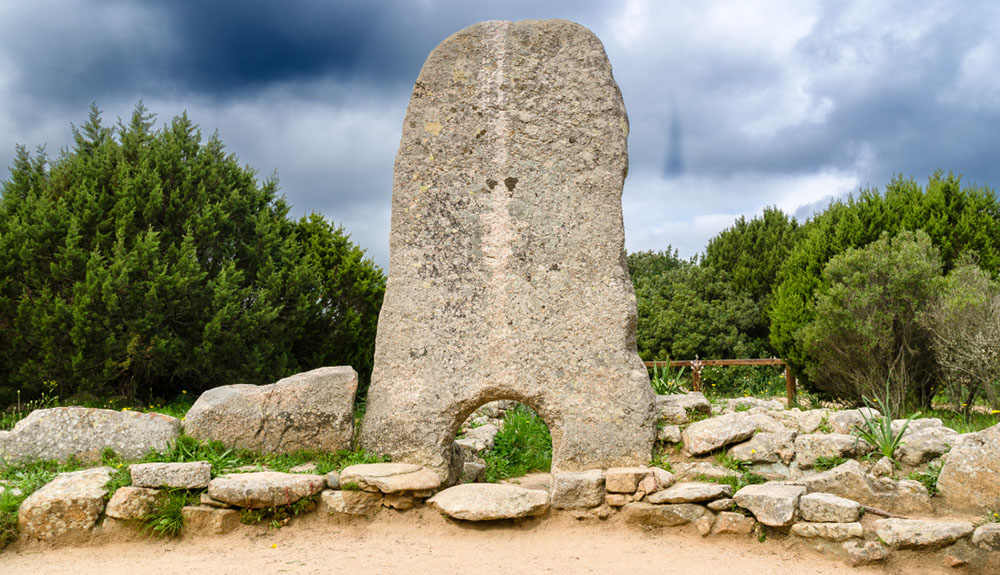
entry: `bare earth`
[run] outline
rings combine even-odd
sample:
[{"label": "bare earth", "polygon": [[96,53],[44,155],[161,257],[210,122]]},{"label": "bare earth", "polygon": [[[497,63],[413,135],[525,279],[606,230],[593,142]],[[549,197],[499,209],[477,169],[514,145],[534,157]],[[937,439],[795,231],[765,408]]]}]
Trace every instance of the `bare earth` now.
[{"label": "bare earth", "polygon": [[362,573],[366,575],[388,573],[425,574],[457,573],[580,574],[783,575],[901,573],[942,573],[942,564],[920,566],[918,562],[852,569],[835,556],[825,555],[810,547],[774,539],[759,544],[755,539],[717,536],[702,539],[692,528],[645,531],[631,528],[616,520],[580,522],[566,516],[498,525],[460,525],[426,509],[401,513],[385,510],[373,521],[358,520],[345,522],[319,516],[302,518],[285,528],[246,527],[225,536],[208,536],[162,541],[120,536],[75,547],[49,548],[15,545],[0,554],[0,574],[28,574],[71,573],[78,575],[119,573],[139,575],[190,573],[246,575],[260,573],[320,574]]}]

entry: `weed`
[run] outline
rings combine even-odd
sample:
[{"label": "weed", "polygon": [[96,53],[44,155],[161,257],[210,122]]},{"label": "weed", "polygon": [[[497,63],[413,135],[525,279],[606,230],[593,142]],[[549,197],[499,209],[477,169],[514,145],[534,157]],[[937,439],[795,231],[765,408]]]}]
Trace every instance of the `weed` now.
[{"label": "weed", "polygon": [[834,431],[832,426],[827,415],[824,415],[821,419],[817,429],[819,432],[828,434]]},{"label": "weed", "polygon": [[43,409],[55,407],[59,405],[59,397],[42,391],[41,398],[25,402],[22,404],[20,400],[20,389],[17,393],[18,400],[16,405],[12,406],[10,410],[5,413],[0,414],[0,430],[8,430],[13,428],[15,424],[25,418],[32,412],[38,409]]},{"label": "weed", "polygon": [[734,407],[734,411],[737,412],[745,412],[750,410],[752,406],[748,403],[739,403]]},{"label": "weed", "polygon": [[536,470],[548,471],[551,467],[552,443],[550,432],[540,417],[524,405],[519,404],[514,408],[506,412],[500,430],[494,438],[494,448],[483,453],[483,457],[486,462],[486,481],[494,483],[504,479],[521,476]]},{"label": "weed", "polygon": [[714,458],[717,464],[721,466],[738,472],[742,474],[748,472],[750,468],[750,463],[736,458],[725,451],[723,451],[716,454]]},{"label": "weed", "polygon": [[836,456],[818,456],[814,464],[814,468],[818,471],[825,471],[836,467],[846,462],[847,458]]},{"label": "weed", "polygon": [[985,522],[990,523],[1000,523],[1000,512],[993,511],[995,512],[990,512],[986,514]]},{"label": "weed", "polygon": [[919,481],[926,487],[930,496],[935,496],[938,492],[937,482],[943,465],[941,461],[937,460],[928,464],[926,471],[916,471],[912,472],[908,475],[908,479]]},{"label": "weed", "polygon": [[355,482],[347,482],[339,484],[339,488],[344,491],[360,491],[361,489],[360,485]]},{"label": "weed", "polygon": [[661,468],[669,472],[673,472],[672,466],[670,462],[666,459],[666,454],[663,452],[658,450],[651,461],[649,466]]},{"label": "weed", "polygon": [[171,489],[166,492],[166,497],[155,507],[153,511],[141,520],[146,532],[156,537],[174,537],[179,535],[184,525],[182,510],[186,505],[197,503],[198,499],[198,493],[182,489]]},{"label": "weed", "polygon": [[728,485],[732,487],[733,494],[748,485],[757,484],[762,484],[766,482],[766,478],[758,474],[749,471],[745,471],[739,475],[730,475],[719,477],[710,477],[703,475],[698,475],[695,480],[699,481],[715,483]]},{"label": "weed", "polygon": [[240,519],[243,524],[252,525],[267,522],[270,529],[276,529],[285,525],[293,518],[313,510],[316,506],[317,496],[312,496],[300,500],[288,505],[257,509],[243,509],[240,513]]}]

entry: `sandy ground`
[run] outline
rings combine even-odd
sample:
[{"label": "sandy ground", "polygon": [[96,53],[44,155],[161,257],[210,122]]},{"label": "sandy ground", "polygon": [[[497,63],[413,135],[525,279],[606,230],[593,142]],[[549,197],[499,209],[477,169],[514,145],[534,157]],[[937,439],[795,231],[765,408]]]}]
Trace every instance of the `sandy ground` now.
[{"label": "sandy ground", "polygon": [[92,542],[84,546],[56,548],[16,545],[0,554],[0,575],[53,573],[146,575],[192,573],[219,575],[269,573],[310,574],[365,573],[443,574],[448,573],[587,574],[784,575],[901,573],[943,573],[940,562],[925,570],[918,562],[851,569],[841,559],[787,540],[768,540],[761,544],[754,539],[723,537],[702,538],[692,529],[637,530],[614,520],[580,522],[567,516],[496,525],[464,525],[452,522],[428,510],[413,510],[402,514],[385,509],[375,520],[343,522],[320,516],[302,518],[279,530],[248,526],[225,536],[189,537],[167,541],[114,539]]}]

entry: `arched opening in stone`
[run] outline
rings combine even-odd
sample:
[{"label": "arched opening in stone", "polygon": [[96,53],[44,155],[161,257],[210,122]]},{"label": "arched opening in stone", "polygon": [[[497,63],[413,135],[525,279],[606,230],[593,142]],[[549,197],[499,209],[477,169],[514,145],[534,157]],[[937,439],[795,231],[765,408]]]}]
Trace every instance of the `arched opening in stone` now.
[{"label": "arched opening in stone", "polygon": [[488,402],[478,407],[464,419],[456,432],[455,443],[463,463],[461,482],[497,482],[514,479],[537,473],[548,473],[551,469],[553,449],[553,440],[549,427],[539,414],[526,404],[515,400],[506,399]]}]

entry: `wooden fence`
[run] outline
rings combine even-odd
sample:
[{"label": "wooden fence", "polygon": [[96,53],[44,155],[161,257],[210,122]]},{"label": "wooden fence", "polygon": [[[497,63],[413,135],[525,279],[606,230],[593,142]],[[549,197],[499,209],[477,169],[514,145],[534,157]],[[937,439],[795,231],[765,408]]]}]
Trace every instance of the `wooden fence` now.
[{"label": "wooden fence", "polygon": [[673,367],[690,367],[692,375],[692,385],[694,391],[701,391],[701,372],[703,367],[710,366],[760,366],[781,365],[785,366],[786,396],[790,406],[794,403],[796,395],[796,380],[789,366],[784,360],[777,358],[767,359],[728,359],[706,360],[650,361],[644,362],[647,368],[660,368],[668,366]]}]

